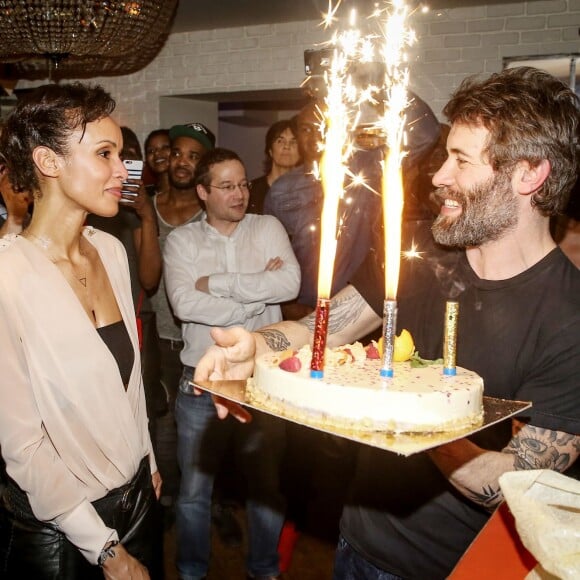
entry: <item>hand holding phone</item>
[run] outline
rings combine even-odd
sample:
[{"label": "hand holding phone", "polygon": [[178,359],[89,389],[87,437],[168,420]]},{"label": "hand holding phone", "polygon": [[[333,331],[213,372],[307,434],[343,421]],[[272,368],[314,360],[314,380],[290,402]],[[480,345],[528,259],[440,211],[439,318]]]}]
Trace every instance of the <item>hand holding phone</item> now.
[{"label": "hand holding phone", "polygon": [[123,163],[128,173],[127,181],[123,182],[121,192],[122,196],[121,201],[125,203],[134,203],[134,198],[138,196],[138,190],[141,184],[140,184],[143,168],[143,160],[124,159]]}]

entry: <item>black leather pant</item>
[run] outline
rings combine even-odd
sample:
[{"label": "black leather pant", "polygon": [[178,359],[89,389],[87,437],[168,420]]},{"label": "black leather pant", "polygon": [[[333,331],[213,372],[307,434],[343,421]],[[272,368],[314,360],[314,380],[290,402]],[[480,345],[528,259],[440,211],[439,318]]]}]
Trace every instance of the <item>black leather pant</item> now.
[{"label": "black leather pant", "polygon": [[[103,579],[103,572],[99,567],[90,564],[76,547],[67,540],[65,536],[52,525],[38,520],[33,515],[27,495],[10,479],[3,495],[0,510],[0,578],[4,579],[67,580],[82,580]],[[121,542],[128,552],[151,570],[154,566],[154,553],[157,536],[156,531],[155,512],[156,502],[152,484],[148,457],[144,458],[133,480],[92,503],[96,510],[108,527],[117,530]]]}]

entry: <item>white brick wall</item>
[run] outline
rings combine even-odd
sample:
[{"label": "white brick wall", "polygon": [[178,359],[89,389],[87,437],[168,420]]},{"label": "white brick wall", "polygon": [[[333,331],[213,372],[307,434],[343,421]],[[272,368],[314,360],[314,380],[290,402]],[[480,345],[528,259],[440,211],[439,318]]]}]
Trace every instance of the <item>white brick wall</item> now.
[{"label": "white brick wall", "polygon": [[[121,123],[133,127],[141,137],[159,126],[159,96],[298,87],[303,79],[303,51],[329,38],[317,20],[185,33],[172,35],[158,57],[142,71],[128,76],[94,79],[109,90],[118,101],[116,116]],[[503,57],[530,55],[580,52],[580,0],[540,0],[527,2],[442,10],[413,16],[412,24],[419,37],[411,55],[411,84],[413,89],[429,103],[438,116],[452,91],[467,74],[500,71]],[[23,81],[18,87],[31,86]]]}]

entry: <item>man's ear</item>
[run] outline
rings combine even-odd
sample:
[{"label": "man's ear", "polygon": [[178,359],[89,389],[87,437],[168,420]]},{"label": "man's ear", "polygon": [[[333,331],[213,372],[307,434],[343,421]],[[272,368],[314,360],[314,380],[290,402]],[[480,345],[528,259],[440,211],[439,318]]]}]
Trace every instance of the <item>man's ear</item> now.
[{"label": "man's ear", "polygon": [[60,172],[60,167],[59,158],[53,150],[45,146],[38,146],[33,150],[32,157],[35,164],[38,169],[43,176],[52,177],[57,177]]},{"label": "man's ear", "polygon": [[208,193],[205,188],[202,184],[198,184],[196,187],[197,194],[200,199],[204,201],[208,198]]},{"label": "man's ear", "polygon": [[522,163],[519,169],[518,186],[518,192],[523,195],[527,195],[535,192],[541,187],[549,175],[551,170],[551,166],[548,160],[544,159],[534,166],[532,166],[527,162],[522,162]]}]

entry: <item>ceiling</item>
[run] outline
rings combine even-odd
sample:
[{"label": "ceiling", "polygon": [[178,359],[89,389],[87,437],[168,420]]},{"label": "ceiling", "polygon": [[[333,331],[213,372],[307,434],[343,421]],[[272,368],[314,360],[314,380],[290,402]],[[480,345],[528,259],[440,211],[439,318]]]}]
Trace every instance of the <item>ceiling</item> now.
[{"label": "ceiling", "polygon": [[[321,14],[328,11],[329,0],[211,0],[207,1],[195,0],[180,0],[171,31],[182,32],[274,23],[321,19]],[[426,3],[432,9],[439,9],[516,2],[520,0],[426,0],[422,2],[416,0],[407,2],[410,7]],[[376,4],[376,0],[342,0],[340,10],[345,12],[355,7],[362,13],[370,13],[372,7]],[[337,0],[331,0],[336,6]]]}]

